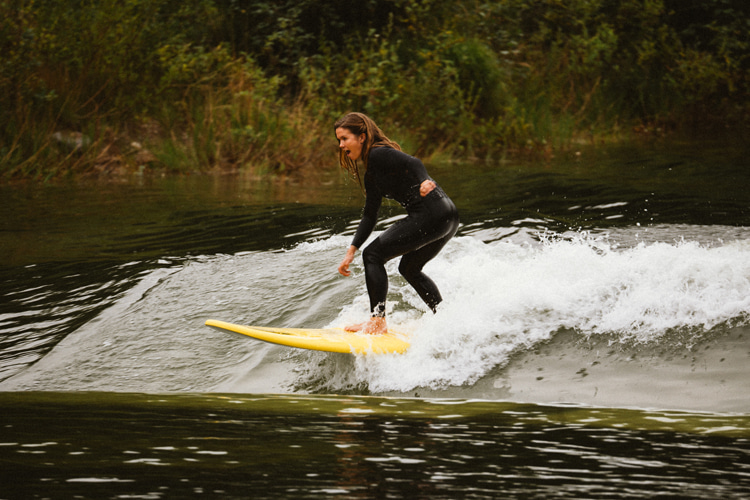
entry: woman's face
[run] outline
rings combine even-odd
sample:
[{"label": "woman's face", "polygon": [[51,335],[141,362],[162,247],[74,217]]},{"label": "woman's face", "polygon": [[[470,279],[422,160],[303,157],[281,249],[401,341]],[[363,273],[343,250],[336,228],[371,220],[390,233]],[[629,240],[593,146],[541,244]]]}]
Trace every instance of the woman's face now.
[{"label": "woman's face", "polygon": [[356,135],[350,130],[347,128],[341,127],[336,129],[336,136],[339,141],[339,148],[344,151],[349,158],[353,161],[360,159],[363,145],[366,135],[364,134]]}]

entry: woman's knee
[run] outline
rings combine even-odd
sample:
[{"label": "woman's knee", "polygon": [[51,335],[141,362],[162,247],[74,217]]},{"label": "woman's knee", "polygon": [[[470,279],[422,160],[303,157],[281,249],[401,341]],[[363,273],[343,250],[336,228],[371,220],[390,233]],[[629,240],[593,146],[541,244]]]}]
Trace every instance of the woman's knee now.
[{"label": "woman's knee", "polygon": [[402,258],[399,264],[398,270],[401,275],[410,283],[421,274],[422,266],[416,264],[407,258]]},{"label": "woman's knee", "polygon": [[365,265],[370,264],[384,265],[385,259],[382,254],[381,247],[379,240],[375,240],[370,244],[362,251],[362,255],[363,261]]}]

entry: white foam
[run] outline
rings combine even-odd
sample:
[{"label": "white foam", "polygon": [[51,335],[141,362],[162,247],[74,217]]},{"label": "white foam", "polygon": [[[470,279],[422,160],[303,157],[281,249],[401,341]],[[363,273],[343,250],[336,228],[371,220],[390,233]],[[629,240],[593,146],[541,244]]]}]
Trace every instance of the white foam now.
[{"label": "white foam", "polygon": [[[335,271],[351,239],[343,234],[303,244],[288,250],[199,258],[174,268],[151,271],[110,308],[66,338],[40,361],[0,385],[3,390],[111,390],[135,392],[194,391],[247,392],[277,392],[289,388],[305,392],[408,392],[419,387],[469,386],[504,364],[515,351],[526,350],[551,337],[563,327],[584,336],[607,335],[607,340],[642,343],[672,342],[674,329],[695,336],[722,323],[750,324],[750,239],[717,243],[715,226],[706,230],[693,226],[678,229],[692,235],[710,234],[711,242],[633,243],[633,234],[626,234],[627,247],[583,233],[543,238],[522,231],[489,244],[472,235],[455,238],[425,270],[439,285],[445,299],[434,316],[397,272],[397,260],[390,262],[389,325],[412,333],[412,347],[403,355],[354,356],[305,351],[273,346],[206,328],[205,318],[219,318],[242,324],[319,327],[363,321],[369,311],[361,258],[352,263],[352,277],[344,278]],[[677,228],[671,227],[657,231],[671,240]]]},{"label": "white foam", "polygon": [[[472,383],[498,365],[502,365],[515,350],[525,349],[549,338],[561,328],[573,329],[584,335],[606,334],[624,342],[656,342],[668,332],[676,330],[704,331],[723,323],[746,324],[750,313],[750,241],[738,241],[714,247],[690,242],[640,244],[632,248],[620,249],[606,240],[582,233],[574,236],[542,238],[541,244],[485,243],[470,237],[456,238],[425,270],[440,286],[444,299],[437,314],[421,314],[425,307],[410,287],[397,276],[396,262],[389,263],[391,286],[389,324],[413,331],[412,346],[405,355],[358,357],[354,363],[340,363],[328,379],[329,391],[365,384],[373,391],[407,391],[420,386],[433,388]],[[367,302],[364,292],[344,308],[335,323],[345,323],[366,314]],[[402,302],[412,305],[413,309],[404,309]]]}]

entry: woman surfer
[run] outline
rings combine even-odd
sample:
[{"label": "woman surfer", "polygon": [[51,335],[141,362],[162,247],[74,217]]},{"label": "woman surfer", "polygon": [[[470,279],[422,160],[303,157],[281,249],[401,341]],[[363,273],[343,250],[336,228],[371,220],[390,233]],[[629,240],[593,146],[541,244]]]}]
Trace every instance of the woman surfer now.
[{"label": "woman surfer", "polygon": [[422,270],[425,264],[436,256],[457,231],[459,224],[457,209],[452,201],[429,175],[420,160],[402,152],[398,144],[387,137],[371,118],[361,113],[349,113],[334,123],[334,127],[340,150],[339,163],[362,185],[358,161],[362,164],[366,199],[362,217],[350,246],[338,269],[343,276],[350,276],[349,267],[357,251],[374,229],[383,197],[394,199],[406,209],[407,217],[396,222],[365,248],[362,253],[371,311],[371,318],[364,323],[347,326],[345,330],[376,334],[387,332],[385,307],[388,284],[385,262],[402,255],[399,271],[434,313],[442,299],[437,286]]}]

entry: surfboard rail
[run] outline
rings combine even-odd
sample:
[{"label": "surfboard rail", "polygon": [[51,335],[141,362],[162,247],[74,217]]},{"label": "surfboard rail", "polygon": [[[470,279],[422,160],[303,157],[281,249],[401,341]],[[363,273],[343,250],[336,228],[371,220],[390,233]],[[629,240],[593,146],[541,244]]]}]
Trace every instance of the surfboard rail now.
[{"label": "surfboard rail", "polygon": [[410,345],[407,334],[390,330],[385,334],[372,335],[355,332],[348,332],[341,328],[308,329],[304,328],[277,328],[261,326],[246,326],[208,318],[205,323],[207,326],[244,335],[259,340],[279,345],[304,349],[331,352],[358,354],[373,354],[402,353],[406,351]]}]

